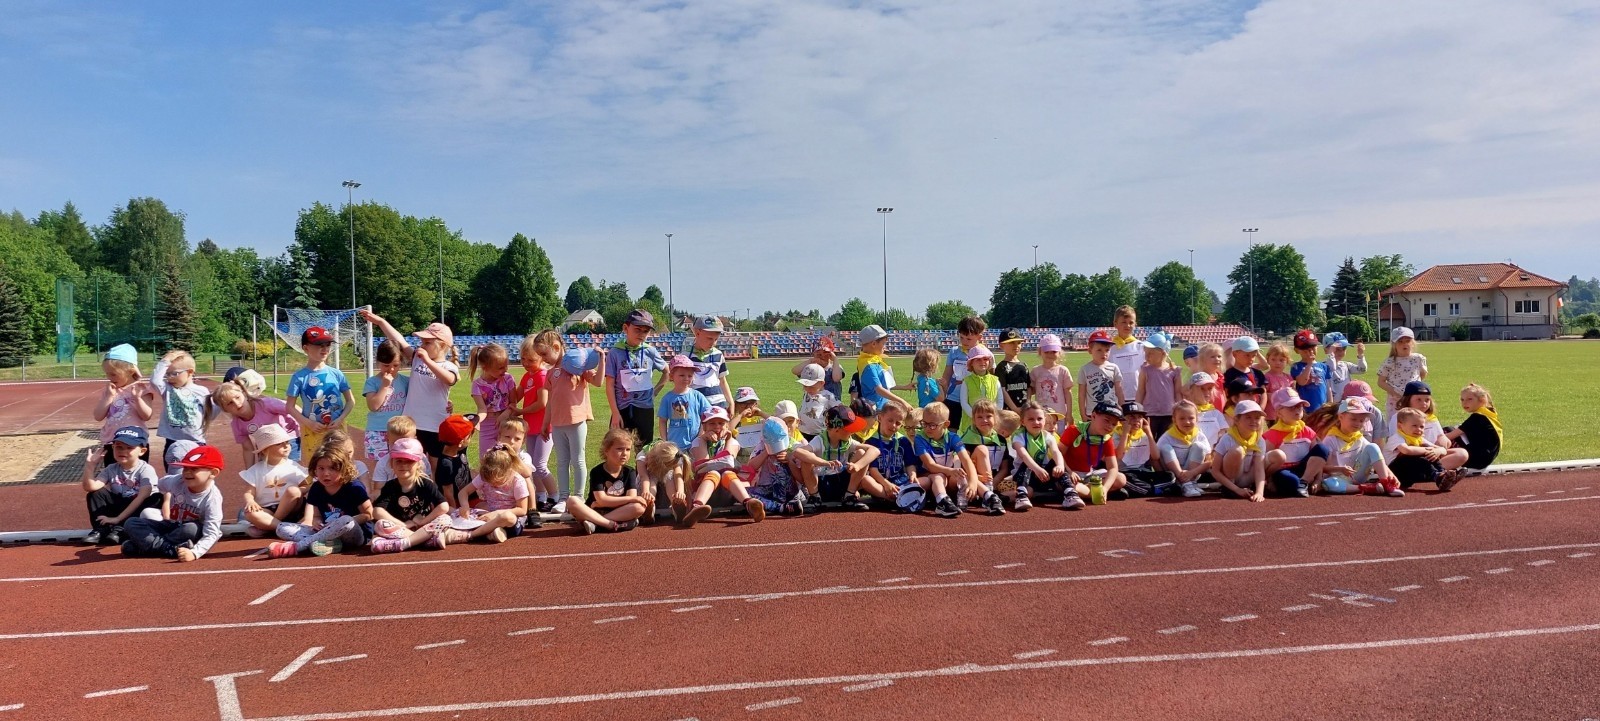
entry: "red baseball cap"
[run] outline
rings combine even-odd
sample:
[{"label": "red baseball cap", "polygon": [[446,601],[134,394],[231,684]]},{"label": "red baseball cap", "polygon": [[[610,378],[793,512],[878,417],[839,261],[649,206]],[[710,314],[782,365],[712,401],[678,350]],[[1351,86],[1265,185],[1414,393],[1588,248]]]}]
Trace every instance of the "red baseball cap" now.
[{"label": "red baseball cap", "polygon": [[440,425],[438,431],[439,440],[443,443],[449,445],[459,445],[465,442],[471,435],[475,427],[474,423],[461,414],[448,416]]},{"label": "red baseball cap", "polygon": [[302,341],[302,345],[331,345],[334,341],[333,337],[325,328],[318,326],[313,326],[304,330],[301,337]]},{"label": "red baseball cap", "polygon": [[193,449],[180,460],[172,465],[187,468],[211,468],[221,471],[224,467],[224,456],[219,448],[209,445],[202,445]]},{"label": "red baseball cap", "polygon": [[1316,348],[1319,344],[1319,340],[1315,333],[1309,329],[1303,329],[1296,333],[1293,339],[1294,347],[1297,349]]},{"label": "red baseball cap", "polygon": [[1096,330],[1089,335],[1088,339],[1088,343],[1102,343],[1110,345],[1114,343],[1110,336],[1106,331],[1100,330]]}]

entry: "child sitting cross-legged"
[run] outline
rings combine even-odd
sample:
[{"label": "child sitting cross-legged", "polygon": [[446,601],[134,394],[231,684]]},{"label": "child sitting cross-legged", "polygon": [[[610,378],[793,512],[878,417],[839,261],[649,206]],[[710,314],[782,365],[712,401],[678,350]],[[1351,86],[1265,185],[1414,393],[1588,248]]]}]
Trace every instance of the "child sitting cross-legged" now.
[{"label": "child sitting cross-legged", "polygon": [[[449,515],[450,505],[436,484],[422,473],[427,457],[421,443],[413,438],[401,438],[388,445],[387,462],[391,467],[392,479],[384,485],[374,504],[376,538],[369,544],[373,553],[393,553],[424,545],[441,549],[445,547],[452,532]],[[460,538],[466,533],[454,532]]]},{"label": "child sitting cross-legged", "polygon": [[[519,460],[515,452],[503,444],[496,444],[483,458],[478,475],[466,486],[457,491],[456,515],[465,520],[482,522],[470,530],[468,538],[487,538],[495,543],[501,543],[510,538],[519,536],[528,525],[539,526],[537,518],[530,519],[531,497],[527,480],[517,473]],[[483,500],[481,508],[474,508],[470,502],[475,494]],[[453,543],[465,540],[451,533],[446,540]]]},{"label": "child sitting cross-legged", "polygon": [[[949,428],[949,407],[943,403],[931,403],[923,408],[922,428],[914,441],[922,472],[927,474],[934,496],[934,513],[945,518],[955,518],[962,513],[961,508],[968,485],[977,482],[977,473],[972,458],[957,434]],[[960,503],[947,494],[952,491],[963,496]]]},{"label": "child sitting cross-legged", "polygon": [[1060,439],[1063,457],[1068,471],[1065,477],[1068,482],[1063,491],[1062,507],[1067,510],[1081,510],[1085,505],[1084,495],[1088,497],[1088,504],[1102,505],[1120,491],[1127,481],[1121,470],[1114,435],[1117,427],[1125,418],[1119,405],[1106,401],[1094,406],[1087,421],[1068,427]]},{"label": "child sitting cross-legged", "polygon": [[1458,478],[1458,469],[1468,460],[1465,449],[1450,449],[1431,442],[1426,436],[1426,414],[1414,408],[1403,407],[1396,411],[1393,431],[1382,443],[1385,461],[1404,489],[1418,482],[1435,482],[1440,491],[1450,491]]},{"label": "child sitting cross-legged", "polygon": [[1314,492],[1327,458],[1327,451],[1321,446],[1318,434],[1304,423],[1305,410],[1309,403],[1293,389],[1285,388],[1274,392],[1273,404],[1276,421],[1262,436],[1268,447],[1266,472],[1280,492],[1306,496]]},{"label": "child sitting cross-legged", "polygon": [[1265,446],[1260,436],[1264,412],[1254,400],[1244,399],[1233,405],[1233,423],[1215,446],[1211,474],[1222,484],[1224,497],[1244,498],[1258,503],[1265,499],[1266,475]]},{"label": "child sitting cross-legged", "polygon": [[748,482],[750,495],[760,502],[766,512],[792,516],[805,513],[805,496],[799,479],[801,475],[791,450],[799,446],[786,424],[776,417],[770,417],[763,422],[760,449],[740,471]]},{"label": "child sitting cross-legged", "polygon": [[899,406],[888,403],[877,417],[878,423],[874,433],[866,442],[879,452],[868,470],[868,478],[863,481],[862,489],[873,496],[896,504],[897,511],[916,513],[923,507],[925,479],[919,479],[914,443],[901,432],[906,412]]},{"label": "child sitting cross-legged", "polygon": [[998,407],[995,401],[980,400],[972,405],[968,414],[969,427],[961,434],[961,439],[973,461],[977,479],[986,486],[994,488],[1010,475],[1010,460],[1007,453],[1007,444],[997,429]]},{"label": "child sitting cross-legged", "polygon": [[373,508],[363,484],[355,481],[357,469],[349,453],[339,444],[325,443],[312,454],[309,464],[313,482],[306,494],[300,523],[283,521],[276,524],[276,535],[283,540],[267,547],[272,558],[292,557],[308,551],[318,556],[341,552],[346,546],[363,546],[370,536]]},{"label": "child sitting cross-legged", "polygon": [[1209,440],[1198,426],[1198,409],[1194,402],[1186,400],[1175,404],[1173,411],[1173,425],[1156,441],[1162,467],[1175,476],[1184,497],[1198,497],[1203,493],[1200,483],[1209,481],[1207,474],[1211,465],[1211,446]]},{"label": "child sitting cross-legged", "polygon": [[567,513],[584,536],[597,532],[620,532],[632,530],[638,526],[638,520],[646,511],[649,505],[640,493],[639,479],[634,468],[627,465],[627,461],[633,453],[634,435],[629,429],[615,428],[608,431],[601,441],[602,462],[590,471],[588,487],[588,499],[571,496],[566,501]]},{"label": "child sitting cross-legged", "polygon": [[142,459],[148,451],[148,433],[142,426],[127,426],[117,430],[112,437],[111,447],[115,462],[103,466],[104,446],[94,446],[86,457],[82,481],[92,528],[83,541],[88,544],[120,545],[123,540],[123,523],[145,509],[160,509],[162,502],[161,494],[154,489],[159,478],[153,467]]},{"label": "child sitting cross-legged", "polygon": [[[187,450],[172,464],[181,471],[161,479],[157,488],[164,496],[161,518],[154,520],[141,512],[140,516],[129,519],[125,525],[126,540],[122,544],[122,554],[130,556],[148,555],[175,558],[181,562],[191,562],[203,556],[221,536],[222,496],[214,481],[224,467],[222,452],[214,446],[200,445]],[[188,445],[189,441],[179,441],[172,444],[175,452]]]},{"label": "child sitting cross-legged", "polygon": [[1175,480],[1173,475],[1159,468],[1154,451],[1155,442],[1153,429],[1144,406],[1135,400],[1122,404],[1125,420],[1121,426],[1116,445],[1120,452],[1119,467],[1128,480],[1125,488],[1130,496],[1165,495]]},{"label": "child sitting cross-legged", "polygon": [[289,458],[290,447],[296,439],[286,428],[277,424],[266,424],[250,434],[251,445],[259,452],[262,459],[239,474],[247,485],[239,518],[248,524],[245,532],[253,538],[264,538],[273,533],[279,524],[299,511],[304,495],[300,487],[309,474],[307,469]]},{"label": "child sitting cross-legged", "polygon": [[1013,509],[1021,513],[1032,508],[1031,497],[1036,490],[1060,487],[1067,471],[1058,440],[1053,431],[1048,408],[1037,402],[1025,403],[1021,416],[1021,425],[1010,437],[1010,466],[1013,470],[1010,479],[999,484],[997,490],[1004,495],[1013,495]]},{"label": "child sitting cross-legged", "polygon": [[853,435],[866,429],[868,421],[857,416],[848,406],[836,405],[825,412],[826,431],[805,445],[793,448],[790,456],[802,474],[806,491],[805,506],[813,512],[819,512],[821,502],[839,502],[848,510],[868,510],[867,505],[859,500],[858,493],[866,476],[866,471],[877,455],[877,449],[854,439]]}]

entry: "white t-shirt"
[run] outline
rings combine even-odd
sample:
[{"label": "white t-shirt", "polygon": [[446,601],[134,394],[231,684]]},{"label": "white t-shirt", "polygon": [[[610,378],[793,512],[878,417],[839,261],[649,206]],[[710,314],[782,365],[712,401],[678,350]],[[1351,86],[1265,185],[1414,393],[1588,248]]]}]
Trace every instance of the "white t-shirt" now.
[{"label": "white t-shirt", "polygon": [[1188,470],[1202,463],[1211,453],[1211,444],[1205,432],[1197,432],[1192,443],[1185,443],[1169,434],[1165,433],[1157,440],[1157,449],[1164,461],[1172,465]]},{"label": "white t-shirt", "polygon": [[[1381,445],[1383,452],[1384,462],[1392,465],[1399,456],[1398,448],[1408,445],[1407,441],[1397,432],[1390,434],[1384,438]],[[1424,437],[1426,440],[1426,433]]]},{"label": "white t-shirt", "polygon": [[1123,401],[1117,397],[1115,383],[1119,381],[1126,383],[1120,367],[1108,360],[1105,364],[1086,363],[1080,370],[1078,379],[1085,387],[1085,407],[1091,412],[1098,403],[1109,403],[1120,407]]},{"label": "white t-shirt", "polygon": [[838,400],[829,392],[824,390],[816,394],[803,394],[803,398],[799,408],[799,417],[798,421],[801,432],[807,435],[816,436],[822,435],[826,430],[826,422],[824,415],[828,408],[838,404]]},{"label": "white t-shirt", "polygon": [[275,506],[280,503],[288,487],[295,486],[302,482],[309,474],[308,470],[293,460],[286,459],[281,463],[271,466],[263,459],[240,473],[241,479],[254,488],[256,502],[263,507]]},{"label": "white t-shirt", "polygon": [[[449,413],[446,412],[450,387],[437,378],[421,359],[422,350],[418,349],[412,363],[410,380],[403,414],[413,419],[418,430],[436,432]],[[437,363],[459,377],[459,368],[453,361],[447,359]]]},{"label": "white t-shirt", "polygon": [[[1254,463],[1260,460],[1266,452],[1264,440],[1258,437],[1255,449],[1245,449],[1245,455],[1235,480],[1235,485],[1239,485],[1238,478],[1253,469]],[[1215,445],[1215,453],[1217,458],[1215,467],[1220,467],[1221,458],[1233,450],[1241,448],[1240,444],[1234,438],[1232,434],[1225,432]]]},{"label": "white t-shirt", "polygon": [[[842,445],[842,450],[836,450],[837,446],[829,442],[826,431],[807,442],[806,446],[812,453],[825,460],[850,463],[857,448],[861,448],[865,445],[852,437],[847,438]],[[824,475],[829,472],[825,469],[818,469],[819,474]]]},{"label": "white t-shirt", "polygon": [[1122,456],[1121,461],[1124,466],[1130,468],[1145,468],[1150,466],[1151,452],[1150,434],[1146,433],[1137,438],[1128,440],[1126,446],[1122,448]]},{"label": "white t-shirt", "polygon": [[1109,363],[1117,366],[1123,382],[1124,397],[1121,402],[1136,400],[1140,369],[1144,364],[1144,348],[1142,342],[1134,341],[1120,347],[1113,345],[1108,356]]},{"label": "white t-shirt", "polygon": [[1226,435],[1227,429],[1230,424],[1227,414],[1218,408],[1214,408],[1199,414],[1197,421],[1197,426],[1210,445],[1215,447],[1222,435]]}]

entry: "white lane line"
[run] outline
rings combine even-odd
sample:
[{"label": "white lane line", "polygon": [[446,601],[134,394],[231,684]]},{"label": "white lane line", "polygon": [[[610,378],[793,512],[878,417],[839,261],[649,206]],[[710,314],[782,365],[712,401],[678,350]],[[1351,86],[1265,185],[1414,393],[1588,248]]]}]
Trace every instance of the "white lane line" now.
[{"label": "white lane line", "polygon": [[1234,535],[1242,537],[1249,536],[1258,535],[1262,532],[1258,531],[1250,531],[1248,532],[1240,532]]},{"label": "white lane line", "polygon": [[1071,560],[1075,560],[1079,557],[1075,556],[1064,556],[1060,557],[1057,557],[1045,559],[1048,561],[1055,562]]},{"label": "white lane line", "polygon": [[[1016,537],[1091,532],[1304,521],[1372,514],[1370,512],[1345,512],[1307,515],[1163,522],[1109,526],[1060,527],[1026,530],[860,537],[693,546],[676,546],[653,548],[544,554],[525,554],[484,557],[432,558],[336,565],[254,564],[250,567],[201,570],[184,570],[17,577],[0,577],[0,583],[31,583],[52,581],[195,576],[316,571],[360,571],[410,566],[586,559],[628,555],[730,551],[842,544],[887,543],[957,539]],[[1600,495],[1547,498],[1496,505],[1467,503],[1419,509],[1413,512],[1422,513],[1501,509],[1508,506],[1600,501]],[[1378,515],[1395,513],[1379,511]]]},{"label": "white lane line", "polygon": [[[745,597],[743,597],[746,602],[759,602],[782,599],[787,594],[779,593],[769,593],[767,594],[762,594]],[[696,599],[699,600],[720,600],[715,598],[708,598],[706,599]],[[808,594],[813,592],[807,592]]]},{"label": "white lane line", "polygon": [[994,565],[993,568],[996,569],[1006,569],[1024,566],[1026,564],[1018,561],[1013,563],[1009,563]]},{"label": "white lane line", "polygon": [[1511,572],[1513,569],[1509,567],[1502,567],[1498,568],[1486,570],[1482,573],[1493,575],[1501,574]]},{"label": "white lane line", "polygon": [[1367,521],[1374,520],[1378,517],[1374,516],[1368,516],[1364,517],[1360,517],[1352,519],[1354,521]]},{"label": "white lane line", "polygon": [[246,604],[252,606],[261,605],[272,599],[278,595],[291,588],[295,584],[283,584]]},{"label": "white lane line", "polygon": [[278,683],[290,678],[320,652],[325,647],[315,646],[306,650],[270,678],[269,682]]},{"label": "white lane line", "polygon": [[1182,625],[1159,630],[1158,633],[1165,635],[1170,635],[1198,630],[1198,627],[1193,625]]},{"label": "white lane line", "polygon": [[1548,491],[1545,493],[1554,495],[1555,494],[1562,494],[1566,492],[1565,490],[1561,490],[1557,489],[1559,490],[1554,490]]},{"label": "white lane line", "polygon": [[876,689],[893,685],[894,681],[887,679],[842,687],[841,691],[850,693]]},{"label": "white lane line", "polygon": [[456,640],[424,644],[414,646],[414,650],[427,650],[457,645],[461,645],[466,643],[466,639],[458,639]]},{"label": "white lane line", "polygon": [[1300,526],[1284,526],[1286,527],[1281,527],[1276,530],[1280,531],[1288,531],[1297,530],[1301,528]]},{"label": "white lane line", "polygon": [[617,617],[593,620],[593,623],[597,625],[606,624],[636,620],[638,616],[630,615]]},{"label": "white lane line", "polygon": [[1438,579],[1439,583],[1454,583],[1469,580],[1469,576],[1452,576]]},{"label": "white lane line", "polygon": [[1163,542],[1161,543],[1149,544],[1146,548],[1158,548],[1174,546],[1177,545],[1173,542]]},{"label": "white lane line", "polygon": [[1422,585],[1406,585],[1395,587],[1389,589],[1390,591],[1399,592],[1406,592],[1421,589]]},{"label": "white lane line", "polygon": [[1495,498],[1493,499],[1489,499],[1486,503],[1496,503],[1503,502],[1507,500],[1506,498]]},{"label": "white lane line", "polygon": [[1056,649],[1043,649],[1039,650],[1018,653],[1013,655],[1014,659],[1024,660],[1048,656],[1056,653]]},{"label": "white lane line", "polygon": [[710,609],[714,606],[708,605],[697,605],[693,606],[671,609],[672,613],[684,613]]},{"label": "white lane line", "polygon": [[508,632],[506,636],[517,636],[549,632],[556,629],[553,627],[537,627],[535,628],[525,629],[516,631]]},{"label": "white lane line", "polygon": [[85,693],[82,698],[96,698],[140,692],[150,689],[148,685],[136,686]]},{"label": "white lane line", "polygon": [[744,710],[751,711],[757,711],[795,704],[803,702],[800,697],[789,697],[787,698],[770,701],[747,705]]},{"label": "white lane line", "polygon": [[1536,496],[1538,494],[1524,494],[1517,496],[1517,498],[1532,498]]},{"label": "white lane line", "polygon": [[[261,621],[215,623],[174,626],[130,627],[0,634],[0,641],[48,638],[263,628],[478,616],[626,608],[777,598],[800,598],[821,595],[810,591],[790,591],[756,596],[741,594],[665,599],[644,599],[535,606],[522,606]],[[1387,564],[1600,548],[1598,542],[1451,552],[1343,560],[1169,570],[1133,571],[1114,573],[1013,578],[862,587],[826,594],[896,593],[912,591],[982,588],[1227,574],[1276,572],[1297,569],[1356,567]]]},{"label": "white lane line", "polygon": [[[1583,625],[1510,629],[1444,636],[1399,638],[1374,641],[1227,650],[1173,654],[1024,661],[986,666],[974,664],[879,673],[734,682],[721,684],[621,691],[556,697],[531,698],[364,710],[358,713],[363,718],[396,717],[503,709],[573,705],[625,700],[708,695],[718,693],[797,688],[930,678],[969,676],[981,674],[1013,674],[1017,672],[1100,666],[1203,661],[1455,644],[1502,639],[1600,632],[1600,623]],[[232,709],[237,709],[237,699],[231,676],[207,678],[218,688],[219,705],[226,691]],[[253,721],[321,721],[328,717],[320,714],[300,714],[257,719]],[[236,714],[222,716],[227,721],[243,718]]]},{"label": "white lane line", "polygon": [[1557,561],[1547,559],[1543,559],[1541,560],[1531,561],[1526,563],[1525,565],[1532,566],[1543,566],[1553,564]]},{"label": "white lane line", "polygon": [[8,711],[19,710],[25,707],[25,703],[17,703],[8,705],[0,706],[0,712]]},{"label": "white lane line", "polygon": [[1220,619],[1221,622],[1228,623],[1234,623],[1258,619],[1260,617],[1255,614],[1251,614],[1247,613],[1234,616],[1226,617]]},{"label": "white lane line", "polygon": [[201,679],[213,683],[218,710],[219,721],[245,721],[238,696],[235,679],[264,673],[259,669],[257,670],[222,674],[206,677]]},{"label": "white lane line", "polygon": [[1088,642],[1088,645],[1095,646],[1101,646],[1117,644],[1131,640],[1127,637],[1121,636],[1115,636],[1117,637],[1112,637],[1100,639]]},{"label": "white lane line", "polygon": [[895,578],[883,579],[876,582],[880,584],[889,584],[906,582],[912,580],[912,577],[897,577]]},{"label": "white lane line", "polygon": [[1192,542],[1205,542],[1219,540],[1218,537],[1202,537],[1198,538],[1191,539]]},{"label": "white lane line", "polygon": [[1582,487],[1576,487],[1571,490],[1579,491],[1584,490],[1588,490],[1592,487],[1588,486],[1584,486]]},{"label": "white lane line", "polygon": [[1578,553],[1569,554],[1567,557],[1573,559],[1590,557],[1596,554],[1588,552],[1580,552]]},{"label": "white lane line", "polygon": [[366,654],[354,654],[345,656],[317,660],[313,662],[313,665],[325,665],[350,661],[363,659],[369,656]]},{"label": "white lane line", "polygon": [[1281,610],[1287,612],[1297,612],[1314,609],[1319,607],[1319,604],[1310,603],[1302,604],[1283,607]]},{"label": "white lane line", "polygon": [[1320,522],[1315,525],[1322,526],[1338,525],[1342,522],[1338,521],[1327,521],[1323,522]]},{"label": "white lane line", "polygon": [[967,570],[953,570],[951,571],[940,572],[935,575],[943,577],[950,576],[961,575],[971,573]]}]

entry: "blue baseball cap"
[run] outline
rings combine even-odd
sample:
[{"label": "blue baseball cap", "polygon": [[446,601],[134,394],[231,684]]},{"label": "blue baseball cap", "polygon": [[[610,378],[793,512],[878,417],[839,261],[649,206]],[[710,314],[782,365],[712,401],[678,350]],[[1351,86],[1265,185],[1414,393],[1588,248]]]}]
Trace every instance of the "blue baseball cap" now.
[{"label": "blue baseball cap", "polygon": [[1343,348],[1349,345],[1346,335],[1341,332],[1336,331],[1325,334],[1323,341],[1324,346],[1330,348]]},{"label": "blue baseball cap", "polygon": [[601,355],[593,349],[585,348],[571,348],[564,353],[561,365],[562,370],[572,375],[579,375],[598,367],[601,359]]},{"label": "blue baseball cap", "polygon": [[1258,342],[1253,337],[1247,336],[1242,336],[1231,342],[1231,350],[1237,352],[1243,352],[1254,353],[1259,351],[1260,347]]},{"label": "blue baseball cap", "polygon": [[925,500],[925,494],[919,486],[909,485],[899,490],[896,499],[896,503],[898,507],[910,513],[917,513],[923,508]]},{"label": "blue baseball cap", "polygon": [[1199,354],[1199,345],[1190,344],[1183,350],[1183,359],[1190,359],[1197,358]]},{"label": "blue baseball cap", "polygon": [[1157,331],[1149,334],[1147,338],[1143,343],[1143,347],[1147,349],[1158,349],[1168,353],[1172,348],[1172,338],[1163,332]]},{"label": "blue baseball cap", "polygon": [[135,365],[138,363],[138,354],[136,349],[132,345],[123,343],[115,346],[109,349],[105,356],[105,360],[114,360],[126,362]]},{"label": "blue baseball cap", "polygon": [[762,442],[765,452],[775,454],[789,450],[792,446],[792,438],[788,427],[782,419],[777,417],[768,417],[762,427]]},{"label": "blue baseball cap", "polygon": [[149,447],[149,436],[145,428],[138,426],[125,426],[116,430],[113,439],[114,443],[119,442],[130,446]]}]

